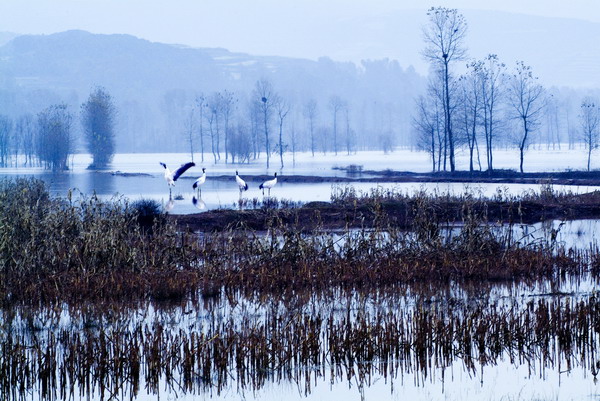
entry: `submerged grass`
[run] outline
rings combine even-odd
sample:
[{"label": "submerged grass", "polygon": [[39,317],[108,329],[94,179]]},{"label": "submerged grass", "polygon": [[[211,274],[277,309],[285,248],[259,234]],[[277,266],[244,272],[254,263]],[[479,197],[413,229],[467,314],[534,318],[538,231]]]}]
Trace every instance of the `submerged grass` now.
[{"label": "submerged grass", "polygon": [[[541,279],[588,270],[588,260],[600,260],[595,252],[590,256],[560,248],[553,238],[526,244],[515,239],[511,227],[500,229],[486,223],[485,207],[473,199],[463,198],[458,221],[461,225],[448,229],[449,221],[435,198],[421,193],[409,198],[411,230],[402,230],[388,216],[377,193],[366,199],[374,217],[367,228],[330,233],[318,229],[310,233],[304,233],[293,225],[283,224],[277,211],[266,215],[268,231],[263,233],[245,229],[242,221],[232,229],[213,234],[200,234],[179,230],[173,221],[149,212],[151,205],[131,205],[123,198],[104,202],[95,197],[72,199],[53,199],[39,180],[0,181],[0,300],[2,304],[108,299],[180,299],[200,289],[208,296],[224,286],[249,291],[282,291],[301,288],[324,289],[331,286],[368,287],[416,281]],[[343,202],[352,202],[351,197],[345,196]]]},{"label": "submerged grass", "polygon": [[411,308],[359,308],[351,302],[341,309],[328,311],[318,308],[288,309],[276,304],[268,307],[257,317],[253,310],[236,315],[221,316],[218,307],[210,319],[197,319],[185,324],[173,325],[170,320],[184,318],[169,316],[149,322],[142,319],[84,328],[65,327],[47,332],[18,329],[0,332],[0,400],[19,399],[31,392],[44,400],[86,398],[94,394],[107,398],[126,399],[142,394],[194,394],[204,392],[217,396],[235,384],[238,394],[260,390],[268,384],[286,381],[296,383],[301,393],[308,394],[319,380],[332,383],[348,381],[363,387],[382,376],[393,387],[393,380],[409,375],[414,377],[415,385],[444,376],[445,371],[461,365],[473,378],[482,375],[483,368],[503,363],[513,367],[525,366],[531,377],[544,377],[552,371],[565,372],[580,370],[593,377],[598,374],[598,354],[600,343],[600,302],[594,296],[582,299],[537,299],[522,304],[518,302],[468,305],[464,303],[419,304]]}]

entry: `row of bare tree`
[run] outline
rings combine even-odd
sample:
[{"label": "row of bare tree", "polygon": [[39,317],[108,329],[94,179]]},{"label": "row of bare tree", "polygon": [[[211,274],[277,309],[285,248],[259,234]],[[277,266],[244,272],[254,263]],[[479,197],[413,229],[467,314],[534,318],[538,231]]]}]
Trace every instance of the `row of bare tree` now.
[{"label": "row of bare tree", "polygon": [[[265,78],[257,81],[245,107],[241,107],[239,99],[234,92],[224,90],[207,95],[201,94],[196,96],[195,103],[187,115],[183,129],[193,160],[195,152],[199,152],[202,163],[206,154],[212,154],[213,162],[243,163],[258,159],[263,153],[266,158],[266,168],[271,167],[273,155],[278,156],[280,168],[284,167],[284,153],[291,152],[294,164],[296,152],[302,149],[307,149],[314,155],[317,151],[338,153],[343,148],[348,155],[355,150],[355,132],[351,125],[348,102],[336,95],[330,97],[327,106],[330,112],[331,126],[317,125],[319,110],[316,100],[310,99],[302,104],[294,104],[290,97],[285,97],[276,91],[272,83]],[[296,126],[298,120],[302,120],[302,127]],[[302,117],[290,119],[292,115]],[[306,145],[301,147],[301,142]]]},{"label": "row of bare tree", "polygon": [[[558,107],[534,74],[531,67],[519,60],[510,71],[497,55],[491,54],[481,60],[472,60],[467,63],[466,70],[459,75],[460,62],[465,62],[467,50],[464,45],[467,28],[466,19],[455,9],[439,7],[428,10],[429,22],[424,28],[423,35],[426,44],[422,55],[432,64],[427,93],[417,99],[413,124],[418,134],[417,142],[420,148],[430,153],[433,171],[447,170],[456,171],[455,157],[457,148],[466,147],[469,155],[469,167],[471,171],[484,168],[492,172],[494,168],[494,153],[499,137],[505,142],[510,142],[518,149],[520,158],[519,169],[523,173],[525,152],[531,143],[532,135],[538,133],[545,117],[558,114],[553,108]],[[581,127],[579,139],[588,149],[588,171],[590,167],[592,150],[598,147],[598,107],[593,98],[586,97],[582,102],[579,115]],[[546,125],[550,128],[557,126],[550,121]],[[556,128],[554,134],[559,136]]]}]

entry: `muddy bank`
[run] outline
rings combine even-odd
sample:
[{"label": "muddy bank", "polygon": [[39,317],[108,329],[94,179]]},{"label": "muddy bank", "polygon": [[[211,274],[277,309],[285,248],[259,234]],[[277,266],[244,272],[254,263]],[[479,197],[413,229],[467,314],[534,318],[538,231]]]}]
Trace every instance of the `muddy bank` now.
[{"label": "muddy bank", "polygon": [[600,191],[579,195],[567,195],[500,201],[484,200],[466,200],[441,198],[429,199],[424,203],[422,199],[410,198],[374,200],[362,200],[350,203],[311,202],[297,208],[281,209],[264,208],[252,210],[216,210],[187,215],[168,215],[183,229],[206,232],[245,228],[256,230],[265,230],[271,227],[284,227],[288,226],[303,230],[370,227],[388,224],[403,228],[410,228],[417,214],[425,209],[429,218],[444,222],[462,222],[469,213],[486,219],[491,222],[533,223],[550,219],[575,219],[600,218]]},{"label": "muddy bank", "polygon": [[[474,183],[519,184],[536,184],[549,182],[553,184],[560,185],[600,186],[600,171],[533,172],[529,173],[519,173],[513,170],[477,171],[470,172],[466,171],[423,173],[407,171],[385,170],[378,171],[374,170],[356,170],[344,167],[338,167],[334,170],[341,172],[335,176],[299,175],[286,175],[285,171],[278,173],[278,182],[283,183],[398,183],[423,182]],[[269,175],[252,175],[242,174],[245,181],[251,183],[260,183],[273,177]],[[154,176],[153,174],[143,173],[130,173],[118,171],[100,172],[118,176],[127,177]],[[224,175],[211,175],[209,179],[220,181],[232,181],[235,176],[231,174]],[[193,181],[198,177],[192,176],[181,176],[180,181]]]}]

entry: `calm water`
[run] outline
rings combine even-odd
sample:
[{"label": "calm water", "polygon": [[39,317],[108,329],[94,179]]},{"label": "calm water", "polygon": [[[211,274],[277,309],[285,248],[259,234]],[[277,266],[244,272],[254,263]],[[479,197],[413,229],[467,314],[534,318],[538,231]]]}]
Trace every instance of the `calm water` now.
[{"label": "calm water", "polygon": [[[405,152],[401,154],[385,155],[374,152],[366,152],[362,154],[336,158],[322,156],[310,157],[304,154],[293,168],[290,163],[282,171],[275,168],[267,171],[262,163],[235,165],[198,163],[178,180],[172,192],[174,197],[181,198],[168,205],[172,214],[188,214],[210,209],[234,207],[239,198],[239,191],[235,181],[235,171],[239,170],[241,176],[260,175],[272,175],[276,170],[282,179],[287,175],[303,175],[347,177],[343,171],[335,170],[335,166],[363,163],[369,168],[382,170],[386,168],[411,169],[391,157],[410,157],[419,171],[428,167],[425,156],[417,152]],[[64,196],[71,190],[88,195],[95,193],[102,197],[124,196],[132,200],[143,198],[155,199],[167,207],[169,200],[169,193],[159,161],[164,161],[173,169],[189,159],[186,154],[130,154],[116,156],[108,172],[91,172],[85,169],[90,161],[88,155],[75,155],[70,171],[58,174],[53,174],[37,168],[0,169],[0,176],[35,176],[47,182],[53,195]],[[358,191],[368,192],[376,188],[392,189],[402,193],[412,193],[419,190],[459,193],[469,192],[489,196],[495,194],[499,189],[509,194],[519,194],[525,191],[539,191],[539,185],[505,184],[499,186],[495,184],[401,183],[382,183],[355,183],[351,185]],[[293,184],[280,181],[271,192],[271,196],[298,202],[329,201],[332,190],[332,183]],[[207,166],[207,181],[202,188],[201,201],[194,205],[191,200],[196,194],[191,185],[201,173],[201,166]],[[261,181],[249,182],[249,190],[241,195],[251,201],[254,197],[261,201],[263,196],[258,187]],[[555,191],[565,190],[581,193],[592,191],[598,187],[556,186]],[[231,175],[231,181],[211,180],[211,176]],[[144,174],[137,176],[123,176],[112,172],[132,174]],[[417,154],[422,160],[415,160]]]}]

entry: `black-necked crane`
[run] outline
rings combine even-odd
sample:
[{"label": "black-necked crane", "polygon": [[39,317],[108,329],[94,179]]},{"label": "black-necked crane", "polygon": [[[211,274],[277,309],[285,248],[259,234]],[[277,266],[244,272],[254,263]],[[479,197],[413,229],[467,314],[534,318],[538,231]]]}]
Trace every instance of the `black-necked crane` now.
[{"label": "black-necked crane", "polygon": [[195,166],[195,162],[189,162],[182,165],[176,170],[172,173],[165,163],[161,162],[159,163],[165,168],[164,177],[169,187],[169,193],[171,199],[171,187],[175,185],[175,181],[186,171],[191,167]]},{"label": "black-necked crane", "polygon": [[276,185],[277,181],[277,173],[274,173],[274,178],[266,181],[261,184],[260,183],[259,189],[261,189],[264,197],[264,190],[265,188],[268,189],[268,196],[270,196],[270,190]]},{"label": "black-necked crane", "polygon": [[235,179],[239,189],[240,194],[240,198],[243,191],[247,191],[248,190],[248,186],[246,182],[240,177],[237,170],[236,171],[236,175]]},{"label": "black-necked crane", "polygon": [[201,193],[201,188],[200,188],[206,181],[206,175],[205,168],[202,168],[202,170],[203,174],[193,183],[193,189],[195,189],[200,195]]}]

